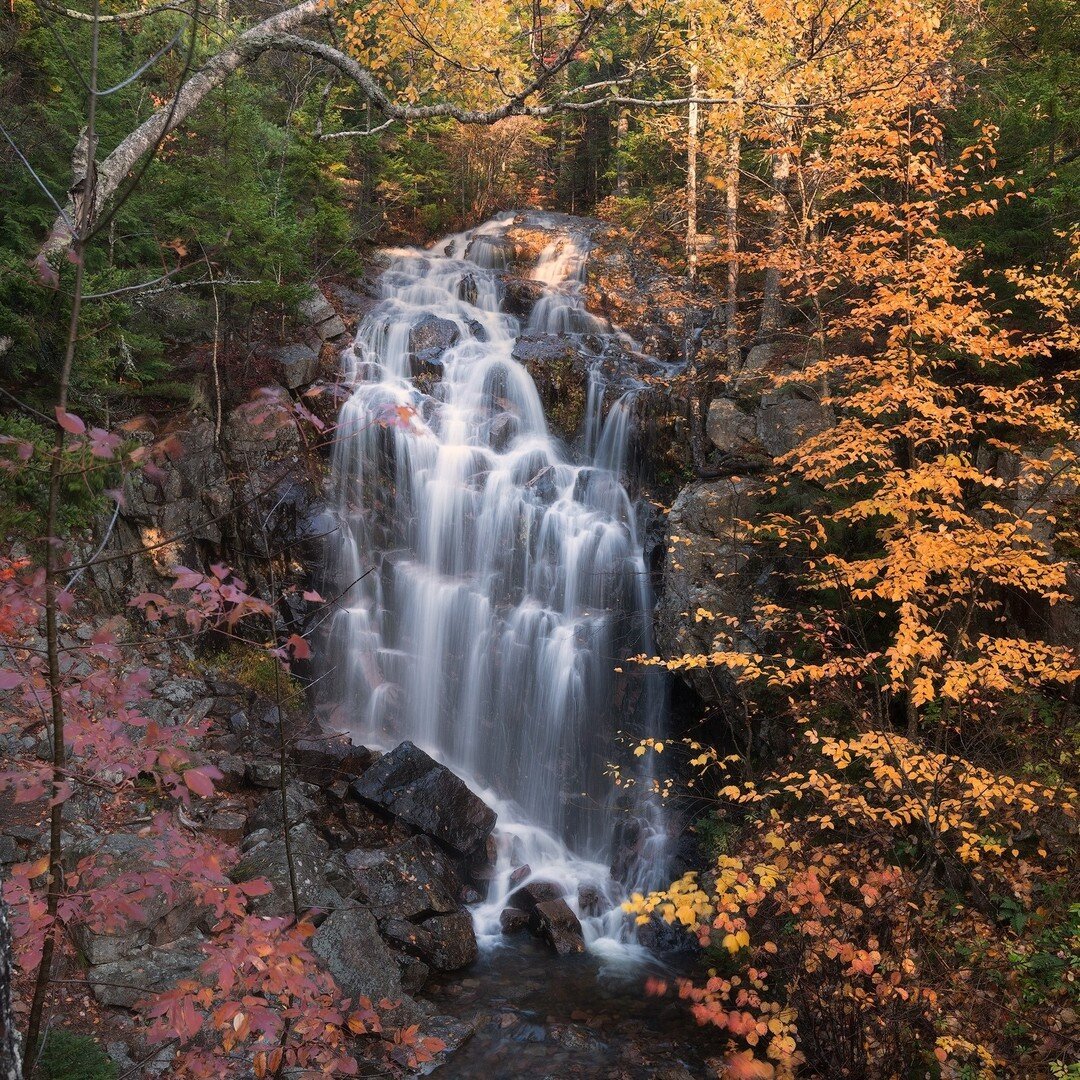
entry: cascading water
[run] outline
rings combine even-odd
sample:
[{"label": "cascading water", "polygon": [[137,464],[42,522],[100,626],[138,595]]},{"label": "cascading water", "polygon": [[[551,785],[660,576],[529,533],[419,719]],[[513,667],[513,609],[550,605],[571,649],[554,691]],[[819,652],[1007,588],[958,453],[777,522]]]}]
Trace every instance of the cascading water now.
[{"label": "cascading water", "polygon": [[[443,241],[434,250],[392,250],[381,283],[382,301],[363,322],[343,361],[351,396],[341,411],[334,460],[339,519],[336,570],[345,594],[330,632],[334,698],[352,718],[348,732],[357,740],[387,746],[408,738],[459,772],[498,810],[499,858],[488,899],[474,911],[479,938],[493,941],[514,868],[528,863],[533,878],[560,880],[575,908],[579,885],[594,886],[602,910],[582,913],[586,940],[597,947],[627,934],[617,905],[625,889],[658,885],[663,869],[663,832],[653,810],[635,808],[632,853],[619,855],[621,881],[612,881],[613,833],[619,813],[606,769],[618,727],[658,735],[663,709],[662,688],[655,676],[621,677],[616,668],[627,657],[651,649],[651,597],[635,508],[621,480],[634,390],[620,398],[602,420],[605,385],[591,373],[584,460],[578,464],[549,432],[538,392],[528,372],[511,355],[521,324],[500,310],[504,218]],[[573,235],[563,233],[543,253],[532,276],[545,287],[528,323],[530,333],[610,335],[618,333],[585,310],[581,293],[587,249]],[[440,349],[422,348],[427,334],[440,338]]]}]

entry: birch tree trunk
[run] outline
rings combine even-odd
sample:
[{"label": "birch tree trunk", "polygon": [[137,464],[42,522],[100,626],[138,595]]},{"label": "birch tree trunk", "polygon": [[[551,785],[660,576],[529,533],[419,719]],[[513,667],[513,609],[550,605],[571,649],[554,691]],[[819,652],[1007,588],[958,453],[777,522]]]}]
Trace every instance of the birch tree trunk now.
[{"label": "birch tree trunk", "polygon": [[692,282],[696,276],[698,257],[697,227],[698,177],[697,173],[699,109],[697,99],[699,92],[699,69],[696,57],[696,26],[691,19],[688,43],[692,60],[689,69],[689,97],[687,139],[687,178],[686,185],[687,219],[686,244],[687,276]]},{"label": "birch tree trunk", "polygon": [[739,118],[732,123],[724,158],[727,279],[725,314],[725,338],[728,375],[737,375],[741,366],[741,357],[737,322],[739,273],[738,223],[739,177],[741,146],[741,132]]},{"label": "birch tree trunk", "polygon": [[22,1080],[21,1057],[18,1034],[11,1002],[12,962],[10,930],[8,924],[6,906],[0,900],[0,1080]]}]

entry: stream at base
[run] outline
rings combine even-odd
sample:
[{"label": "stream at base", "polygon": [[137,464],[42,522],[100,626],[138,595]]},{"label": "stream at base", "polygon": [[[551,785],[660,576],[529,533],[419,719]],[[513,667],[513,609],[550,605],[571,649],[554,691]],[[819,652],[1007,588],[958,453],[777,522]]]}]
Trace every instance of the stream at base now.
[{"label": "stream at base", "polygon": [[643,988],[651,970],[670,981],[673,973],[657,964],[627,963],[625,958],[595,955],[555,958],[537,946],[522,943],[486,953],[464,976],[450,976],[427,986],[425,993],[441,1012],[475,1023],[475,1033],[435,1075],[448,1080],[692,1080],[716,1074],[706,1066],[706,1058],[721,1054],[724,1044],[716,1030],[695,1025],[686,1003],[676,996],[650,997]]}]

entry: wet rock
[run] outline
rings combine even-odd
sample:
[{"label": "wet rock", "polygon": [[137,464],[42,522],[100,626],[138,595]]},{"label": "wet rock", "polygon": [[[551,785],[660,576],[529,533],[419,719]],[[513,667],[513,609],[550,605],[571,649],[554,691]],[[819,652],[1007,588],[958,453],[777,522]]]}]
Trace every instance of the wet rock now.
[{"label": "wet rock", "polygon": [[424,367],[441,366],[442,355],[460,340],[460,330],[456,322],[430,314],[425,316],[414,325],[410,332],[410,348],[415,361],[421,371]]},{"label": "wet rock", "polygon": [[369,768],[353,785],[353,792],[361,799],[376,805],[398,818],[444,843],[459,854],[467,856],[483,844],[495,826],[496,814],[453,773],[407,740]]},{"label": "wet rock", "polygon": [[190,935],[165,945],[144,947],[125,958],[91,967],[88,978],[95,999],[102,1004],[132,1009],[139,1002],[157,993],[173,988],[179,981],[197,976],[199,967],[207,958],[201,947],[204,940],[198,935]]},{"label": "wet rock", "polygon": [[537,903],[533,913],[533,930],[545,940],[558,955],[567,955],[584,952],[585,946],[580,922],[565,900],[555,899]]},{"label": "wet rock", "polygon": [[613,832],[611,873],[614,880],[626,884],[632,879],[634,870],[643,854],[645,834],[643,823],[634,813],[631,805],[620,807],[621,811],[615,822]]},{"label": "wet rock", "polygon": [[532,882],[514,891],[509,898],[510,905],[532,913],[539,903],[561,899],[566,894],[562,886],[554,882],[541,880]]},{"label": "wet rock", "polygon": [[503,909],[500,914],[500,927],[503,934],[508,936],[523,932],[529,927],[531,919],[530,913],[519,908],[509,907]]},{"label": "wet rock", "polygon": [[460,970],[476,960],[478,949],[471,917],[466,911],[427,918],[420,923],[420,927],[430,937],[430,944],[421,957],[434,969],[446,972]]},{"label": "wet rock", "polygon": [[601,914],[603,906],[601,892],[597,886],[589,884],[581,884],[578,889],[578,908],[582,915],[588,917],[594,917]]},{"label": "wet rock", "polygon": [[283,385],[290,389],[297,389],[313,382],[319,374],[319,357],[317,351],[302,343],[297,343],[279,348],[274,352],[273,357]]},{"label": "wet rock", "polygon": [[524,321],[528,319],[537,302],[544,292],[544,287],[542,283],[534,280],[514,277],[505,281],[504,294],[502,307],[504,311]]},{"label": "wet rock", "polygon": [[535,384],[552,430],[564,440],[570,441],[583,429],[587,402],[588,362],[577,349],[573,340],[565,336],[524,334],[514,343],[513,358],[525,367]]},{"label": "wet rock", "polygon": [[362,906],[332,912],[317,929],[311,940],[311,949],[324,963],[344,995],[354,999],[363,996],[377,1001],[384,997],[395,1001],[404,998],[400,971],[394,955],[383,941],[375,918]]},{"label": "wet rock", "polygon": [[695,955],[701,951],[697,938],[679,923],[668,923],[663,919],[654,915],[648,922],[636,927],[637,942],[655,953],[667,955],[678,954]]},{"label": "wet rock", "polygon": [[459,908],[463,886],[450,861],[425,836],[416,836],[392,848],[379,851],[353,851],[346,858],[346,863],[358,888],[358,895],[371,906],[377,918],[390,917],[412,919],[423,914],[456,912]]}]

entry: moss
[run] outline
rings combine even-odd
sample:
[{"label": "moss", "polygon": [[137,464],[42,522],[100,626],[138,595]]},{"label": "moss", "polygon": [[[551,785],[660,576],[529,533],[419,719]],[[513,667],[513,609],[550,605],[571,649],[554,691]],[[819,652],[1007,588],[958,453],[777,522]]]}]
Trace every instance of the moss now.
[{"label": "moss", "polygon": [[89,1036],[75,1034],[58,1028],[49,1034],[41,1053],[35,1074],[43,1080],[117,1080],[118,1072],[116,1063],[111,1060],[103,1048]]},{"label": "moss", "polygon": [[280,671],[280,688],[283,699],[288,703],[302,699],[303,687],[299,680],[279,668],[278,661],[261,648],[231,641],[227,646],[206,656],[206,666],[217,671],[238,683],[246,689],[260,696],[272,699],[276,697],[278,686],[276,671]]}]

